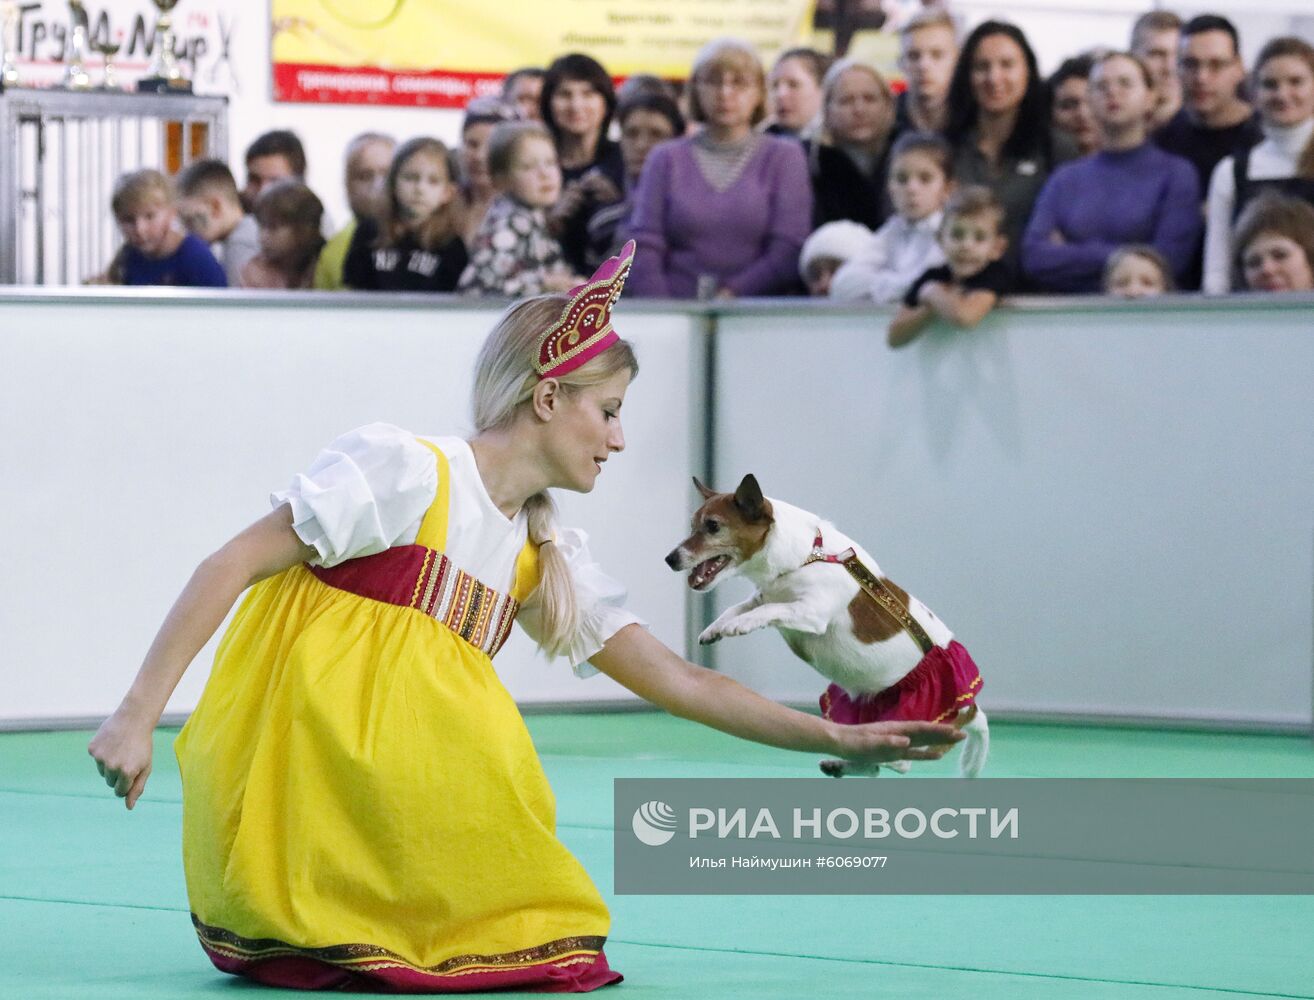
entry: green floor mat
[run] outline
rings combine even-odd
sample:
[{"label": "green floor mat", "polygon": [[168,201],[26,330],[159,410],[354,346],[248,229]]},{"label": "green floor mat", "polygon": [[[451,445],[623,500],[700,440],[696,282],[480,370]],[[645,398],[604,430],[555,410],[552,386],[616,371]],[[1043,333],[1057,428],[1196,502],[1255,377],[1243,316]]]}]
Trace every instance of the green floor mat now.
[{"label": "green floor mat", "polygon": [[[560,836],[591,873],[613,909],[613,929],[606,953],[627,981],[610,995],[638,998],[716,998],[889,997],[904,1000],[961,995],[977,1000],[1170,1000],[1214,997],[1314,997],[1314,897],[946,897],[815,896],[791,897],[615,896],[612,890],[611,779],[618,777],[802,777],[817,774],[813,758],[751,745],[657,713],[531,715],[527,720],[556,793]],[[9,957],[0,996],[26,1000],[129,1000],[305,996],[261,987],[213,971],[190,930],[179,848],[180,788],[168,731],[157,739],[157,768],[142,803],[130,814],[106,790],[85,751],[87,732],[0,734],[0,924]],[[995,723],[989,772],[996,777],[1314,777],[1314,749],[1302,738]],[[953,775],[956,764],[951,759],[920,768],[922,774]]]}]

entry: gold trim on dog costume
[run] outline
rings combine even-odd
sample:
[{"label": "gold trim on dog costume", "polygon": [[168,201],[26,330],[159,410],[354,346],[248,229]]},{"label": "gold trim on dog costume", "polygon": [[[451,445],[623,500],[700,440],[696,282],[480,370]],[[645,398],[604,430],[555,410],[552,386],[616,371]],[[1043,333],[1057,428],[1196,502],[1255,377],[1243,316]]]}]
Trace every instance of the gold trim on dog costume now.
[{"label": "gold trim on dog costume", "polygon": [[813,549],[802,565],[808,565],[815,562],[823,562],[841,565],[850,574],[861,589],[884,610],[893,617],[916,642],[925,656],[934,647],[934,643],[921,625],[893,592],[860,561],[852,547],[836,555],[826,554],[823,549],[823,540],[819,530],[814,540]]}]

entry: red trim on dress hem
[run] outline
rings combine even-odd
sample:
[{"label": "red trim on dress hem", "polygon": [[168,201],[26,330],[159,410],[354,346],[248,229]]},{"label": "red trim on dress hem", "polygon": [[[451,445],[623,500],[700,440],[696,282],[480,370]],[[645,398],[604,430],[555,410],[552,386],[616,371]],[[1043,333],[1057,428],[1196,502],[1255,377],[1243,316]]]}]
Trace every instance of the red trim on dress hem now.
[{"label": "red trim on dress hem", "polygon": [[480,991],[518,989],[533,992],[589,992],[623,980],[622,975],[609,967],[604,953],[589,954],[512,969],[500,969],[476,966],[453,974],[434,974],[381,961],[374,967],[347,968],[303,956],[290,955],[258,960],[249,960],[218,952],[201,943],[206,953],[219,971],[245,977],[268,986],[308,990],[350,990],[368,992],[422,993],[460,993]]}]

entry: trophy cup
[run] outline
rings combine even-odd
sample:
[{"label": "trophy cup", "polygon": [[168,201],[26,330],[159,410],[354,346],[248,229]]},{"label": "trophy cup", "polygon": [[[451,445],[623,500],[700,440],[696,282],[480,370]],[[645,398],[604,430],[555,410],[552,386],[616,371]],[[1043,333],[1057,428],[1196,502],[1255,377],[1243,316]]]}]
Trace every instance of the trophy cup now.
[{"label": "trophy cup", "polygon": [[20,85],[16,63],[17,37],[19,18],[19,4],[14,0],[0,0],[0,91]]},{"label": "trophy cup", "polygon": [[85,61],[87,49],[89,21],[87,11],[80,0],[69,0],[72,19],[71,29],[67,49],[68,55],[63,80],[63,87],[73,90],[85,90],[91,87],[91,78],[85,66]]},{"label": "trophy cup", "polygon": [[162,93],[175,92],[190,93],[193,85],[184,76],[174,50],[171,12],[180,0],[151,0],[160,13],[157,22],[154,58],[147,77],[138,81],[137,91]]},{"label": "trophy cup", "polygon": [[108,37],[102,40],[93,42],[91,48],[103,57],[103,74],[100,89],[107,90],[122,90],[111,59],[121,50],[121,43],[112,41]]}]

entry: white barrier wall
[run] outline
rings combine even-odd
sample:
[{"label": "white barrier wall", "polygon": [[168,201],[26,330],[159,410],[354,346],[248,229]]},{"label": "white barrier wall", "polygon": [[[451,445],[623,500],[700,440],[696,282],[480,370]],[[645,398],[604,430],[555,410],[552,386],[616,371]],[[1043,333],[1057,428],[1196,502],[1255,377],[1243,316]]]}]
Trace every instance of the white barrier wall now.
[{"label": "white barrier wall", "polygon": [[[1314,300],[1270,297],[1212,302],[1179,298],[1144,307],[1095,302],[1003,309],[970,333],[936,332],[897,352],[884,346],[884,315],[810,307],[731,308],[717,319],[715,486],[729,490],[746,471],[756,473],[765,492],[826,515],[864,543],[885,572],[935,609],[976,656],[985,677],[983,706],[1016,712],[1163,718],[1285,726],[1310,724],[1314,600]],[[726,641],[715,647],[718,667],[783,699],[814,700],[821,682],[773,634]],[[738,580],[725,586],[724,603],[747,592]]]},{"label": "white barrier wall", "polygon": [[[114,709],[166,611],[200,558],[268,509],[268,492],[284,487],[338,432],[381,419],[424,434],[468,433],[469,388],[475,353],[499,311],[492,307],[407,299],[299,296],[214,296],[161,292],[145,294],[12,292],[0,294],[0,680],[0,724],[101,716]],[[681,648],[685,637],[685,594],[662,565],[673,525],[686,521],[688,476],[699,467],[703,334],[702,318],[679,312],[649,313],[622,305],[619,324],[640,352],[642,372],[624,406],[628,450],[611,461],[593,495],[562,495],[563,521],[587,528],[600,563],[630,586],[630,604],[665,641]],[[577,680],[564,662],[544,663],[519,631],[497,660],[498,671],[521,702],[575,702],[631,698],[606,677]],[[201,654],[169,705],[174,713],[193,708],[206,676],[214,644]]]},{"label": "white barrier wall", "polygon": [[[724,488],[752,470],[768,492],[828,515],[866,543],[887,573],[935,607],[981,662],[986,681],[983,703],[998,713],[1127,717],[1281,728],[1310,724],[1314,617],[1314,300],[1023,305],[999,312],[970,334],[933,333],[898,353],[883,347],[883,314],[783,302],[732,304],[709,313],[668,304],[621,304],[621,329],[638,344],[643,370],[626,402],[627,452],[609,464],[595,494],[561,497],[567,521],[587,526],[602,564],[630,585],[632,606],[676,649],[686,640],[684,581],[659,561],[685,533],[694,498],[688,476],[705,468],[704,442],[711,437],[714,484]],[[171,602],[200,558],[266,509],[268,491],[279,488],[339,431],[379,418],[425,433],[466,432],[470,366],[497,309],[438,299],[93,291],[0,293],[0,725],[96,717],[112,710]],[[713,646],[717,666],[779,701],[812,702],[823,683],[770,633]],[[605,677],[578,682],[564,664],[544,664],[519,636],[498,658],[498,671],[523,704],[633,700]],[[169,708],[186,712],[198,697],[212,651],[204,651]],[[715,398],[704,401],[706,329],[714,328]],[[700,600],[691,617],[699,628],[709,620]],[[731,582],[719,598],[744,592]]]}]

